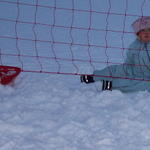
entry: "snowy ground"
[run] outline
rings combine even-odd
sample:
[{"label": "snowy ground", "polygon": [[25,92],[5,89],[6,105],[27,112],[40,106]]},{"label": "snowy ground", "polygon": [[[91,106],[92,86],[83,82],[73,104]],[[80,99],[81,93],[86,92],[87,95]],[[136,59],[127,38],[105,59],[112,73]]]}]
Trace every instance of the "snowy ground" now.
[{"label": "snowy ground", "polygon": [[124,94],[118,91],[111,91],[100,92],[99,89],[100,83],[93,84],[89,85],[81,84],[78,76],[67,76],[35,74],[22,73],[20,77],[18,78],[14,87],[6,87],[0,86],[0,150],[121,150],[150,150],[150,122],[149,118],[150,112],[150,92],[140,92],[129,94]]}]

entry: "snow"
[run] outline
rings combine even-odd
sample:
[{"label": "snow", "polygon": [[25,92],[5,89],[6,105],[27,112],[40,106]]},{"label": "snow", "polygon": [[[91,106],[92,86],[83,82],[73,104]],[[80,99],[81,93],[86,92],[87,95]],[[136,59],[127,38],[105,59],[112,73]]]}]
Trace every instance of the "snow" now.
[{"label": "snow", "polygon": [[52,75],[46,74],[22,73],[13,86],[0,86],[0,150],[51,150],[118,150],[134,150],[150,150],[150,123],[149,119],[150,109],[150,93],[146,91],[133,93],[124,94],[119,91],[108,91],[100,92],[101,83],[97,83],[89,85],[84,84],[79,82],[79,77],[73,76]]}]

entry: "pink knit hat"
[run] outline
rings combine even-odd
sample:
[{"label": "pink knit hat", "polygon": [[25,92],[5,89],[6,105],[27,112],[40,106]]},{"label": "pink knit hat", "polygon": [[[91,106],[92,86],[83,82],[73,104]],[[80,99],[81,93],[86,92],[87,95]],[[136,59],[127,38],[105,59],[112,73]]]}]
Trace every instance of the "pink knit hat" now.
[{"label": "pink knit hat", "polygon": [[144,16],[138,19],[134,22],[133,22],[132,26],[135,32],[137,33],[141,30],[150,28],[150,16]]}]

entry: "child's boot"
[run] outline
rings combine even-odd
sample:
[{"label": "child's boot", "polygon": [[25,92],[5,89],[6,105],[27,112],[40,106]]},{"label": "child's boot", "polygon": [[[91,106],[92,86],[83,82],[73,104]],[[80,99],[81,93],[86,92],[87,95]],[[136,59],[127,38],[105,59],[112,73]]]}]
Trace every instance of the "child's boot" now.
[{"label": "child's boot", "polygon": [[102,83],[102,90],[112,90],[112,81],[103,80]]},{"label": "child's boot", "polygon": [[80,78],[81,82],[87,83],[86,84],[95,82],[93,78],[93,76],[89,75],[81,75]]}]

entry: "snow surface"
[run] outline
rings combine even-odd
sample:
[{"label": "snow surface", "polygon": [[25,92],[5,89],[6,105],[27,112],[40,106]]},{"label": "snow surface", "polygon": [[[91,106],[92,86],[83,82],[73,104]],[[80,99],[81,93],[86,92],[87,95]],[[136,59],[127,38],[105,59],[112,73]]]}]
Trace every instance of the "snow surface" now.
[{"label": "snow surface", "polygon": [[89,85],[83,84],[79,82],[79,77],[71,76],[50,75],[29,73],[23,73],[16,81],[14,86],[0,86],[0,150],[121,150],[150,150],[150,122],[149,118],[150,112],[150,94],[148,91],[126,94],[122,93],[119,91],[108,91],[100,92],[101,83],[98,83]]}]

